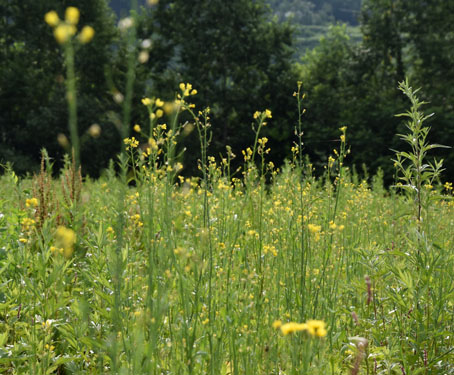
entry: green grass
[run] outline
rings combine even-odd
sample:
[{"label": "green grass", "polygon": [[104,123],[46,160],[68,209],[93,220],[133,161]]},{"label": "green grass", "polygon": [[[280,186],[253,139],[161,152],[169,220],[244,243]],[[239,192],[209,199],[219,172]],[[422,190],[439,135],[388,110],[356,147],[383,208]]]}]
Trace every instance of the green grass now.
[{"label": "green grass", "polygon": [[[208,157],[206,183],[191,178],[174,184],[163,169],[151,166],[142,167],[135,188],[130,188],[111,171],[98,181],[84,181],[78,201],[71,198],[67,187],[78,178],[68,163],[65,182],[43,178],[17,179],[10,170],[1,178],[0,265],[1,283],[0,298],[0,372],[18,374],[74,373],[175,374],[346,374],[357,364],[365,374],[453,374],[453,257],[454,205],[449,194],[427,208],[420,232],[414,218],[414,204],[407,198],[384,189],[379,175],[370,183],[355,180],[344,167],[340,181],[336,160],[322,179],[314,179],[291,162],[279,171],[265,163],[270,183],[266,184],[251,162],[244,163],[244,180],[226,178],[226,165]],[[320,338],[301,332],[285,336],[271,326],[276,320],[302,322],[311,319],[323,320],[327,326],[327,336]],[[67,246],[57,234],[59,225],[73,229],[77,236],[73,254],[61,255],[59,249]],[[44,203],[49,213],[40,219]],[[440,196],[435,187],[430,194]]]}]

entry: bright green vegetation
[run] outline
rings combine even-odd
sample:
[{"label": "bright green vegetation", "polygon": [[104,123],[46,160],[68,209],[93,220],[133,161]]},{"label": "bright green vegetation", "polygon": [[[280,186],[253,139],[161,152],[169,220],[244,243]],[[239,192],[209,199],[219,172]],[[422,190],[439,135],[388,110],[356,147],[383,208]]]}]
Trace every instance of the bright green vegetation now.
[{"label": "bright green vegetation", "polygon": [[[0,372],[11,374],[318,374],[453,374],[454,359],[453,250],[454,214],[451,184],[437,185],[425,175],[419,214],[411,188],[407,195],[383,189],[382,174],[362,182],[343,165],[348,153],[348,129],[341,127],[339,147],[328,160],[323,178],[312,178],[312,167],[306,164],[297,144],[292,148],[293,158],[279,171],[268,160],[267,140],[258,134],[265,124],[274,125],[269,111],[255,113],[255,143],[241,155],[243,169],[232,177],[230,152],[218,160],[206,154],[209,138],[209,112],[205,110],[192,118],[201,142],[199,167],[203,177],[186,179],[177,175],[181,167],[174,152],[177,117],[170,117],[169,127],[153,123],[151,139],[140,133],[136,139],[126,139],[126,149],[119,158],[120,178],[111,167],[101,179],[81,181],[74,164],[67,162],[59,180],[50,178],[51,165],[45,153],[40,174],[31,179],[18,179],[10,169],[0,179],[0,277]],[[325,321],[327,330],[313,336],[306,329],[286,335],[272,326],[277,321],[302,323],[312,319]],[[182,84],[179,105],[190,113],[193,107],[185,101],[193,88]],[[152,99],[143,102],[154,115],[166,104]],[[412,131],[419,112],[416,104],[407,126]],[[417,170],[409,168],[407,182],[417,178]],[[302,114],[301,86],[296,94]],[[301,143],[301,117],[297,129]]]}]

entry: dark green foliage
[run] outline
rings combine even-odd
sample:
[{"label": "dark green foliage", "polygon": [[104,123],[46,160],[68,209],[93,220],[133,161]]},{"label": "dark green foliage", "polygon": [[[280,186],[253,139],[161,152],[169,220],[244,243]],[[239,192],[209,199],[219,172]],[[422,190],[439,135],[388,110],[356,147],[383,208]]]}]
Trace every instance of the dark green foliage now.
[{"label": "dark green foliage", "polygon": [[82,138],[91,124],[100,123],[104,135],[95,141],[89,140],[82,145],[82,153],[85,157],[84,170],[95,176],[101,167],[105,166],[109,157],[115,152],[118,141],[114,141],[116,136],[111,125],[106,120],[106,113],[111,105],[111,100],[108,96],[104,76],[104,66],[110,62],[111,54],[111,44],[115,34],[112,15],[105,0],[86,0],[75,3],[70,1],[33,1],[27,0],[16,2],[1,0],[0,5],[0,100],[2,110],[0,114],[0,162],[11,161],[19,173],[36,170],[39,165],[41,147],[46,147],[59,166],[64,150],[57,144],[57,134],[62,133],[68,135],[68,120],[64,81],[65,70],[61,50],[52,34],[52,30],[44,21],[44,13],[54,9],[63,17],[65,8],[70,5],[76,5],[81,9],[80,25],[90,25],[96,30],[96,36],[90,44],[77,47],[76,53],[77,87],[78,92],[79,132]]},{"label": "dark green foliage", "polygon": [[[363,41],[360,45],[350,44],[344,28],[336,28],[310,53],[303,60],[303,84],[308,93],[306,125],[306,149],[316,165],[325,162],[332,148],[330,141],[338,138],[340,125],[348,125],[347,141],[353,147],[350,161],[358,166],[364,163],[374,172],[380,165],[384,170],[386,183],[393,183],[393,167],[390,160],[392,154],[391,149],[400,149],[401,141],[394,135],[403,131],[402,121],[393,116],[405,108],[402,96],[397,89],[397,83],[408,76],[415,87],[421,86],[428,102],[427,111],[437,113],[432,123],[431,141],[452,146],[452,137],[454,133],[453,114],[454,91],[452,87],[452,64],[454,60],[452,45],[452,34],[446,30],[453,24],[453,3],[438,1],[365,0],[361,17]],[[438,156],[445,158],[448,178],[454,174],[453,154],[446,150],[437,150]]]}]

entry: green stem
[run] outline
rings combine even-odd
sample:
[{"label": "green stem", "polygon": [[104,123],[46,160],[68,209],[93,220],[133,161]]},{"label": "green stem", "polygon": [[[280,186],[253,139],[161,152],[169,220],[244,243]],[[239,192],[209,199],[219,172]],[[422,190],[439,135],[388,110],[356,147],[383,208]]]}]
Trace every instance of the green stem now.
[{"label": "green stem", "polygon": [[76,170],[80,164],[80,145],[78,132],[77,127],[77,103],[76,82],[74,62],[74,49],[70,40],[65,45],[65,57],[67,74],[66,87],[66,92],[68,105],[69,121],[69,128],[71,141],[71,145],[74,153],[74,157],[76,165]]}]

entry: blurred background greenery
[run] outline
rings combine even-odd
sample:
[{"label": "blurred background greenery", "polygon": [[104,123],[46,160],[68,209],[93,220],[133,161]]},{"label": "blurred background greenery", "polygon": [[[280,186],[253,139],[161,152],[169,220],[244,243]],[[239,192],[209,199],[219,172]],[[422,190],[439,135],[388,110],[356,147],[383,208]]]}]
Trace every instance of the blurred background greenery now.
[{"label": "blurred background greenery", "polygon": [[[291,144],[295,141],[294,128],[297,117],[296,104],[292,94],[300,80],[306,93],[304,127],[304,152],[319,171],[338,142],[340,126],[348,126],[347,141],[353,150],[348,162],[362,172],[367,164],[368,173],[373,174],[380,167],[385,171],[385,181],[392,182],[392,149],[400,149],[402,145],[396,134],[404,131],[402,120],[393,116],[409,107],[396,85],[407,76],[414,87],[421,87],[427,113],[435,112],[429,123],[432,127],[430,141],[452,146],[454,137],[454,48],[454,2],[442,0],[254,0],[161,0],[152,7],[142,0],[137,3],[137,40],[135,46],[128,46],[118,22],[130,14],[130,0],[0,0],[0,163],[12,162],[17,173],[24,174],[38,170],[41,148],[45,147],[59,168],[64,151],[57,141],[59,133],[68,135],[62,51],[43,19],[45,13],[54,8],[62,17],[66,6],[77,6],[81,12],[80,25],[92,25],[97,33],[90,44],[76,47],[79,131],[82,142],[82,164],[84,173],[96,178],[120,150],[121,140],[117,127],[121,122],[122,98],[124,94],[127,51],[137,54],[131,127],[136,123],[147,129],[147,112],[140,100],[146,96],[172,100],[180,82],[190,82],[199,91],[193,100],[199,110],[208,105],[212,110],[213,141],[210,148],[210,155],[225,154],[225,145],[231,145],[237,155],[254,140],[251,129],[252,115],[256,110],[270,109],[274,116],[262,134],[270,139],[271,158],[278,166],[290,153]],[[181,147],[186,147],[183,161],[185,174],[195,174],[199,147],[195,133],[181,138]],[[451,150],[441,150],[435,155],[445,158],[446,179],[454,179],[454,156]],[[94,123],[101,127],[101,136],[93,137],[89,130]]]}]

